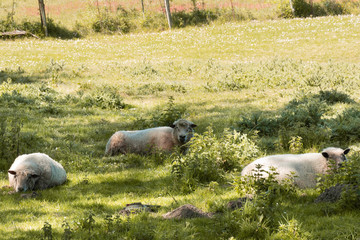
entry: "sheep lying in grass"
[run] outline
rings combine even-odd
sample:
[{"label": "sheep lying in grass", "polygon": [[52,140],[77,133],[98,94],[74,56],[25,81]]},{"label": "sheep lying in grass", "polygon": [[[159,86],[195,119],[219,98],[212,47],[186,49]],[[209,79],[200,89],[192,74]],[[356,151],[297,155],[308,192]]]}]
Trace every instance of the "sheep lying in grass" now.
[{"label": "sheep lying in grass", "polygon": [[[325,149],[320,153],[293,154],[275,155],[264,157],[256,160],[251,163],[244,168],[241,173],[242,176],[253,174],[253,170],[255,169],[257,164],[261,164],[263,170],[269,171],[271,166],[276,168],[276,173],[278,171],[277,180],[283,180],[289,176],[293,171],[295,175],[294,183],[301,188],[308,188],[316,186],[316,178],[317,174],[326,174],[330,166],[329,161],[330,159],[334,161],[336,169],[343,161],[347,160],[345,155],[351,150],[349,149],[344,150],[340,148],[329,147]],[[267,177],[267,173],[263,172],[263,177]]]},{"label": "sheep lying in grass", "polygon": [[52,187],[63,184],[66,180],[67,176],[65,171],[61,164],[57,162],[52,159],[47,155],[42,153],[34,153],[30,154],[25,154],[20,156],[16,158],[14,162],[8,171],[8,175],[10,184],[15,190],[17,192],[31,190],[40,190]]},{"label": "sheep lying in grass", "polygon": [[[174,148],[178,146],[182,146],[190,140],[193,135],[194,129],[197,125],[190,121],[182,119],[179,119],[173,123],[171,127],[159,127],[141,130],[133,131],[119,131],[113,134],[109,140],[106,146],[105,155],[112,156],[117,155],[120,153],[125,154],[130,153],[147,154],[151,153],[155,150],[159,150],[167,152],[171,152]],[[185,152],[187,148],[183,148],[182,151]]]}]

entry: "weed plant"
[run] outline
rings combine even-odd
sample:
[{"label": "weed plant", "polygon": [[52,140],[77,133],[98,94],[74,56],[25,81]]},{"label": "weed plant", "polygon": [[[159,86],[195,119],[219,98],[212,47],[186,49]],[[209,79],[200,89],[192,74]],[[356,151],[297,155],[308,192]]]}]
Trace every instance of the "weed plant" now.
[{"label": "weed plant", "polygon": [[270,115],[259,111],[253,113],[249,116],[243,116],[241,120],[237,123],[239,131],[256,132],[261,136],[278,137],[278,147],[285,149],[293,148],[292,144],[294,137],[301,138],[301,148],[308,148],[312,146],[320,146],[331,141],[338,142],[349,142],[354,141],[355,135],[357,136],[357,129],[354,128],[357,122],[357,110],[352,108],[347,109],[341,114],[332,118],[325,117],[330,111],[332,105],[339,103],[355,103],[348,95],[334,90],[330,91],[321,91],[317,94],[310,95],[298,99],[296,98],[290,101],[279,113]]},{"label": "weed plant", "polygon": [[185,192],[194,191],[199,184],[206,184],[215,181],[222,182],[226,172],[235,171],[239,169],[243,163],[257,156],[259,150],[253,140],[246,135],[225,130],[221,137],[217,137],[214,133],[212,128],[208,127],[206,132],[201,135],[195,134],[189,144],[189,151],[184,155],[179,155],[174,158],[172,165],[172,174],[178,179],[180,187]]}]

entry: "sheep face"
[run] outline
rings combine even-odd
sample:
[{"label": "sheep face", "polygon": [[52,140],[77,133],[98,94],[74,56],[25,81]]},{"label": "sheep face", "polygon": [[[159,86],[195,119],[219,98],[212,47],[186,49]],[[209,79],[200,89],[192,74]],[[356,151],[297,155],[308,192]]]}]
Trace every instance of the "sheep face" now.
[{"label": "sheep face", "polygon": [[13,176],[13,186],[16,192],[26,191],[29,190],[33,190],[37,181],[40,177],[39,175],[32,173],[25,172],[19,171],[12,171],[10,170],[7,172]]},{"label": "sheep face", "polygon": [[350,149],[348,148],[344,150],[343,150],[339,148],[327,148],[322,151],[322,155],[328,160],[331,159],[334,161],[336,169],[337,168],[339,168],[345,160],[346,161],[347,161],[346,154],[349,153]]},{"label": "sheep face", "polygon": [[182,119],[175,121],[171,126],[173,129],[174,127],[174,137],[182,144],[184,144],[188,142],[193,136],[193,131],[194,133],[193,127],[194,129],[197,125],[187,120]]}]

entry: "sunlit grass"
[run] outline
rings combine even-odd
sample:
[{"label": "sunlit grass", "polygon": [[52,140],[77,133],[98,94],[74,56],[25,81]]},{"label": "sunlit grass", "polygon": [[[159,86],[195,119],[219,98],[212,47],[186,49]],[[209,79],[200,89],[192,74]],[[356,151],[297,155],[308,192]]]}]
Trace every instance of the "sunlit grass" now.
[{"label": "sunlit grass", "polygon": [[[359,57],[360,16],[339,16],[323,18],[282,20],[260,22],[255,21],[198,27],[156,33],[103,36],[97,35],[82,39],[70,40],[47,39],[43,40],[21,39],[0,42],[0,76],[1,112],[20,114],[23,118],[19,148],[20,153],[43,151],[63,164],[68,173],[68,181],[65,185],[41,191],[41,195],[34,199],[22,199],[20,192],[12,195],[6,187],[0,191],[0,238],[13,239],[42,238],[44,222],[50,223],[57,239],[61,237],[63,232],[62,221],[67,221],[81,239],[89,235],[78,225],[93,211],[97,232],[101,235],[105,230],[105,216],[115,214],[129,203],[138,202],[163,206],[157,213],[131,217],[132,225],[141,224],[145,233],[155,234],[155,240],[177,235],[179,239],[209,239],[216,237],[227,239],[233,236],[227,231],[240,222],[226,208],[226,203],[239,197],[231,184],[238,171],[226,174],[225,182],[214,189],[207,184],[203,184],[190,194],[183,194],[175,187],[169,158],[161,165],[155,164],[156,160],[150,157],[132,158],[115,157],[110,159],[103,156],[106,142],[113,133],[121,129],[135,129],[143,127],[165,109],[172,95],[176,106],[185,108],[184,117],[193,121],[198,125],[195,132],[203,134],[210,125],[217,135],[222,135],[224,128],[235,128],[242,117],[261,112],[276,116],[282,113],[283,108],[292,100],[316,94],[321,90],[335,90],[346,94],[353,102],[333,104],[326,113],[326,119],[334,118],[347,109],[358,107],[360,74]],[[359,236],[359,227],[355,224],[359,216],[358,211],[341,213],[331,210],[331,205],[318,206],[312,202],[319,193],[315,190],[298,191],[296,200],[283,202],[283,215],[290,218],[294,217],[313,238],[328,239],[338,236]],[[218,218],[201,220],[164,221],[160,215],[188,203],[208,212],[221,210]],[[117,96],[122,98],[124,109],[89,105],[86,96],[91,100],[113,101],[98,96],[98,90],[110,86],[115,87]],[[265,147],[260,154],[267,154],[286,150]],[[9,184],[4,170],[0,175],[0,186]],[[148,162],[129,164],[130,159],[140,159]],[[98,236],[94,239],[110,239],[112,235]],[[345,228],[336,227],[328,231],[329,225],[340,226],[343,222]],[[313,146],[303,151],[320,150]],[[360,143],[349,142],[354,149]],[[274,139],[264,139],[274,145]],[[155,233],[149,230],[153,226]]]}]

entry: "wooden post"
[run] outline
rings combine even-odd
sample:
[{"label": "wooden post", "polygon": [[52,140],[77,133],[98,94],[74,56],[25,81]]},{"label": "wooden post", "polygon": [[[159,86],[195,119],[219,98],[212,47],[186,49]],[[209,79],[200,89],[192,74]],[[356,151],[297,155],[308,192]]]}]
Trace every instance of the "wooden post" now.
[{"label": "wooden post", "polygon": [[45,8],[44,1],[42,0],[38,0],[39,4],[39,8],[41,21],[42,26],[44,30],[45,35],[46,37],[48,36],[48,32],[47,28],[46,19]]},{"label": "wooden post", "polygon": [[170,5],[169,0],[165,0],[165,4],[166,12],[168,23],[170,29],[170,31],[172,27],[171,14],[170,9]]},{"label": "wooden post", "polygon": [[295,18],[295,10],[293,6],[292,0],[289,0],[290,7],[293,15]]},{"label": "wooden post", "polygon": [[141,0],[142,10],[143,15],[145,13],[144,4],[144,0]]}]

